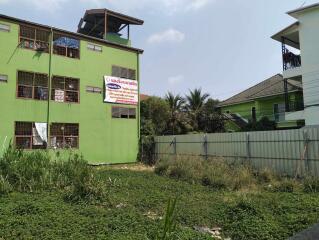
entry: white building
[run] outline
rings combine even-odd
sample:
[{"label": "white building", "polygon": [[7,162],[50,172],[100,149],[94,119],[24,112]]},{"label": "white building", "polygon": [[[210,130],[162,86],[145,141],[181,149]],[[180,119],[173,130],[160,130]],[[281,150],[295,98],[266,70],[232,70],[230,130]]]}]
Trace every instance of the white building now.
[{"label": "white building", "polygon": [[[297,102],[293,102],[289,101],[289,93],[286,91],[286,120],[294,120],[305,119],[305,123],[307,126],[312,125],[319,125],[319,3],[299,8],[286,13],[296,19],[297,21],[274,35],[272,38],[282,43],[283,69],[283,75],[286,80],[289,78],[297,80],[301,82],[303,87],[303,103]],[[299,106],[303,104],[303,111]],[[285,85],[287,85],[287,81],[285,81]]]}]

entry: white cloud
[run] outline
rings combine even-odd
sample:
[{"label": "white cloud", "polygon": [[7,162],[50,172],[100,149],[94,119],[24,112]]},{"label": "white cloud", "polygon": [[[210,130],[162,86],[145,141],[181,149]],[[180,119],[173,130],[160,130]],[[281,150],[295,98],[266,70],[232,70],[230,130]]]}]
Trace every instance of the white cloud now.
[{"label": "white cloud", "polygon": [[54,11],[61,8],[63,4],[67,2],[69,0],[29,0],[28,3],[29,5],[30,3],[32,4],[39,10],[44,10],[50,12]]},{"label": "white cloud", "polygon": [[172,14],[177,12],[186,11],[193,11],[198,10],[204,7],[215,0],[79,0],[82,2],[89,4],[93,7],[100,7],[115,8],[113,9],[128,11],[146,9],[154,9],[159,10],[168,14]]},{"label": "white cloud", "polygon": [[183,82],[184,78],[184,76],[182,75],[176,75],[178,76],[173,76],[168,78],[168,83],[171,85],[175,85],[180,83]]},{"label": "white cloud", "polygon": [[172,28],[171,28],[162,32],[156,33],[150,36],[147,41],[149,42],[147,43],[155,43],[170,42],[175,43],[182,42],[185,38],[185,34],[179,31]]},{"label": "white cloud", "polygon": [[201,9],[211,2],[215,1],[217,0],[27,0],[29,1],[21,0],[0,0],[0,4],[21,5],[29,7],[34,7],[38,10],[43,10],[49,12],[53,12],[58,9],[60,9],[66,4],[82,4],[86,8],[109,8],[114,9],[120,11],[128,12],[136,10],[158,11],[163,12],[167,14],[173,14],[177,12],[194,11]]},{"label": "white cloud", "polygon": [[4,4],[8,3],[14,6],[15,5],[24,6],[24,5],[28,7],[33,7],[38,10],[42,10],[48,12],[53,12],[58,9],[62,8],[63,4],[71,0],[27,0],[29,1],[21,0],[0,0],[0,4]]}]

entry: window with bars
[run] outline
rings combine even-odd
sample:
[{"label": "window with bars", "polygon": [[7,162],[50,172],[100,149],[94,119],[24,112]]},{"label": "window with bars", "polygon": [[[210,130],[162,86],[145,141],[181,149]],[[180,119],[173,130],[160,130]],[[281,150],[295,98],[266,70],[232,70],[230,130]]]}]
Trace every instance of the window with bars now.
[{"label": "window with bars", "polygon": [[116,107],[114,105],[112,108],[112,118],[116,118],[131,119],[136,119],[136,109],[134,108],[117,107]]},{"label": "window with bars", "polygon": [[23,25],[20,25],[20,47],[44,52],[48,53],[49,51],[49,44],[50,32],[48,31],[32,27]]},{"label": "window with bars", "polygon": [[53,148],[78,148],[79,146],[79,124],[73,123],[52,123],[50,126],[50,146]]},{"label": "window with bars", "polygon": [[112,66],[112,76],[117,77],[128,79],[136,80],[136,71],[132,69],[122,67],[118,66]]},{"label": "window with bars", "polygon": [[47,124],[45,123],[23,122],[15,122],[15,144],[16,148],[21,149],[43,149],[47,148]]},{"label": "window with bars", "polygon": [[78,103],[79,101],[79,79],[72,78],[68,77],[57,76],[53,76],[52,78],[51,87],[52,85],[51,94],[51,100],[53,100],[57,102],[69,102]]},{"label": "window with bars", "polygon": [[17,97],[19,98],[23,98],[41,100],[47,100],[48,98],[48,75],[39,73],[30,72],[18,71],[17,88]]},{"label": "window with bars", "polygon": [[61,34],[55,33],[54,32],[53,41],[53,53],[57,55],[65,56],[71,58],[75,58],[79,59],[80,57],[80,40],[67,36]]},{"label": "window with bars", "polygon": [[88,43],[87,46],[88,50],[99,52],[102,52],[102,46],[97,45],[90,43]]}]

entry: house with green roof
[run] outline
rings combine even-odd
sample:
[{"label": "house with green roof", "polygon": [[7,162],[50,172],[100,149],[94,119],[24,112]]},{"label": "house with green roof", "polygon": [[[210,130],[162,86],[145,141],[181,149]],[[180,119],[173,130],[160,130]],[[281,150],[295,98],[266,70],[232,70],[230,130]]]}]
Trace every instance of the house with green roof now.
[{"label": "house with green roof", "polygon": [[[280,129],[299,128],[304,126],[304,120],[300,119],[294,120],[286,120],[285,117],[286,106],[285,101],[285,89],[283,76],[281,74],[277,74],[239,93],[223,101],[218,105],[226,121],[226,129],[229,131],[239,131],[247,125],[249,121],[257,121],[264,117],[276,122],[276,127]],[[286,88],[289,94],[289,99],[290,109],[294,109],[296,112],[299,109],[303,109],[303,90],[300,82],[292,79],[288,79]]]}]

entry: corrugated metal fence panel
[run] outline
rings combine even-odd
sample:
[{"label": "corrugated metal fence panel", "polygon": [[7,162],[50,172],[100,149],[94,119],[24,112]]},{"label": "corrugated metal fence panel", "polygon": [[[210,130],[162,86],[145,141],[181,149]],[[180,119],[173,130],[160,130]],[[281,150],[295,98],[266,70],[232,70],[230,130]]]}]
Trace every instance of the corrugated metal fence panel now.
[{"label": "corrugated metal fence panel", "polygon": [[308,148],[306,161],[308,161],[309,171],[311,174],[315,176],[319,176],[319,128],[307,128],[308,138],[309,136]]},{"label": "corrugated metal fence panel", "polygon": [[[278,171],[285,174],[293,175],[295,172],[299,163],[303,146],[303,138],[302,131],[298,130],[287,130],[283,131],[252,132],[249,139],[250,143],[251,162],[254,167],[259,170],[262,169],[267,168]],[[305,166],[300,166],[300,171],[303,172]]]},{"label": "corrugated metal fence panel", "polygon": [[208,155],[211,156],[223,157],[227,159],[228,160],[232,160],[241,159],[242,157],[246,157],[246,134],[244,133],[218,133],[214,134],[207,134],[208,148]]},{"label": "corrugated metal fence panel", "polygon": [[168,158],[169,156],[174,154],[174,145],[171,143],[174,141],[174,137],[172,136],[159,136],[155,138],[156,145],[155,148],[156,154],[158,157],[159,158]]},{"label": "corrugated metal fence panel", "polygon": [[292,176],[297,173],[303,175],[307,173],[315,176],[319,176],[319,127],[308,127],[303,129],[275,131],[231,133],[201,134],[194,134],[174,136],[166,136],[156,137],[156,152],[159,157],[163,158],[164,155],[193,155],[213,157],[222,157],[230,161],[250,161],[253,167],[258,170],[268,168],[283,174],[287,174]]},{"label": "corrugated metal fence panel", "polygon": [[177,148],[177,154],[184,155],[198,155],[196,156],[204,155],[204,149],[203,145],[204,139],[204,134],[190,134],[188,135],[180,135],[176,136]]}]

